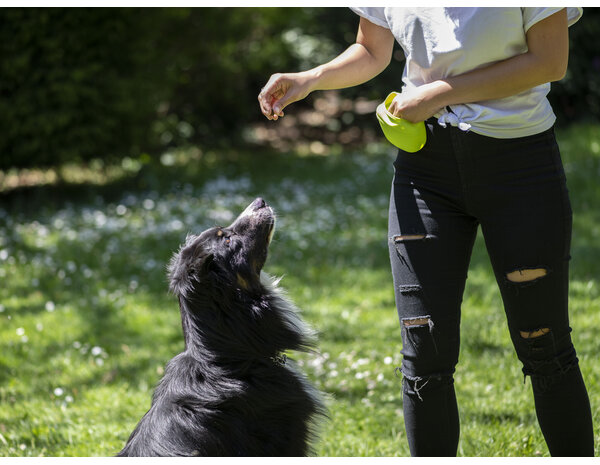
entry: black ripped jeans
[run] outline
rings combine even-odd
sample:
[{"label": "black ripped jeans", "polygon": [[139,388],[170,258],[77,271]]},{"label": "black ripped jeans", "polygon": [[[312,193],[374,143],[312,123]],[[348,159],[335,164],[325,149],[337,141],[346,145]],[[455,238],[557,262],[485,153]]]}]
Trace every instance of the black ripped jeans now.
[{"label": "black ripped jeans", "polygon": [[396,160],[389,215],[389,245],[397,306],[402,328],[402,360],[404,418],[411,454],[415,456],[456,456],[459,434],[459,420],[453,376],[459,353],[460,310],[470,257],[477,229],[480,224],[501,293],[512,340],[525,375],[531,376],[537,417],[552,456],[593,456],[593,434],[590,404],[571,339],[568,315],[568,271],[572,216],[563,168],[553,129],[533,136],[511,139],[494,139],[451,127],[442,128],[432,119],[426,122],[428,141],[422,151],[412,154],[400,151]]}]

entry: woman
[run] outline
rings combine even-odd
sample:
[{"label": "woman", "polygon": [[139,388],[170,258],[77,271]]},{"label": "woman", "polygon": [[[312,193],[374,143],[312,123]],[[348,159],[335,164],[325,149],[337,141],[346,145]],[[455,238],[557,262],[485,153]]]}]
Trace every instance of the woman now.
[{"label": "woman", "polygon": [[571,339],[567,306],[569,257],[572,217],[563,168],[553,130],[555,117],[546,97],[551,83],[564,77],[568,60],[568,29],[583,13],[579,8],[354,8],[361,17],[356,42],[333,61],[305,72],[273,75],[259,95],[261,110],[268,119],[278,120],[286,106],[316,90],[348,87],[363,83],[380,73],[390,62],[395,39],[401,44],[406,56],[402,93],[391,103],[390,112],[412,122],[426,121],[427,144],[415,154],[398,151],[389,212],[389,244],[397,307],[402,327],[404,416],[411,455],[456,456],[459,434],[459,418],[452,376],[458,360],[460,309],[471,251],[480,224],[505,306],[511,337],[525,375],[531,377],[537,417],[552,456],[594,455],[593,432],[590,405]]}]

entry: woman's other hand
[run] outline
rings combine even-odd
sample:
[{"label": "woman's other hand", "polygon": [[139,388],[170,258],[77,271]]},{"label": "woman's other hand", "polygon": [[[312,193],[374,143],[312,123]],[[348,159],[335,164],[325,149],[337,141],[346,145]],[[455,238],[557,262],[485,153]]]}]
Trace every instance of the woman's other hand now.
[{"label": "woman's other hand", "polygon": [[425,121],[439,111],[443,107],[436,101],[438,81],[410,89],[405,89],[393,100],[388,109],[393,115],[414,123]]}]

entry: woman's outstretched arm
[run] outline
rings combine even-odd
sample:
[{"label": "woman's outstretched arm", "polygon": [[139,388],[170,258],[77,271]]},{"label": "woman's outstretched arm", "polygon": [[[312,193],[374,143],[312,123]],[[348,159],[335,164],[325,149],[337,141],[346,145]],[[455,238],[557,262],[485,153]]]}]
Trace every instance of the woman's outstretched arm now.
[{"label": "woman's outstretched arm", "polygon": [[289,104],[304,98],[313,91],[317,90],[336,89],[350,87],[366,82],[382,72],[390,64],[394,43],[394,38],[390,30],[376,25],[361,17],[356,42],[340,55],[331,61],[307,71],[296,73],[283,73],[274,74],[260,92],[258,98],[262,113],[270,120],[283,116],[283,109]]}]

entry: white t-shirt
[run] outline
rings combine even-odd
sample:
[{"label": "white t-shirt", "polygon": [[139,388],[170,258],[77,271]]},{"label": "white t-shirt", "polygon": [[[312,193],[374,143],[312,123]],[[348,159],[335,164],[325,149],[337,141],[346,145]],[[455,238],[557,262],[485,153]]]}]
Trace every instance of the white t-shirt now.
[{"label": "white t-shirt", "polygon": [[[531,26],[557,12],[562,8],[476,7],[428,8],[359,7],[351,10],[373,23],[389,29],[403,49],[406,59],[402,80],[404,87],[414,87],[440,79],[457,75],[527,52],[526,33]],[[499,138],[514,138],[536,134],[550,128],[554,123],[556,118],[546,97],[550,89],[550,83],[545,83],[510,97],[477,103],[452,105],[450,114],[446,109],[435,115],[441,125],[449,124],[484,135]],[[582,8],[568,7],[567,11],[569,27],[582,16]]]}]

